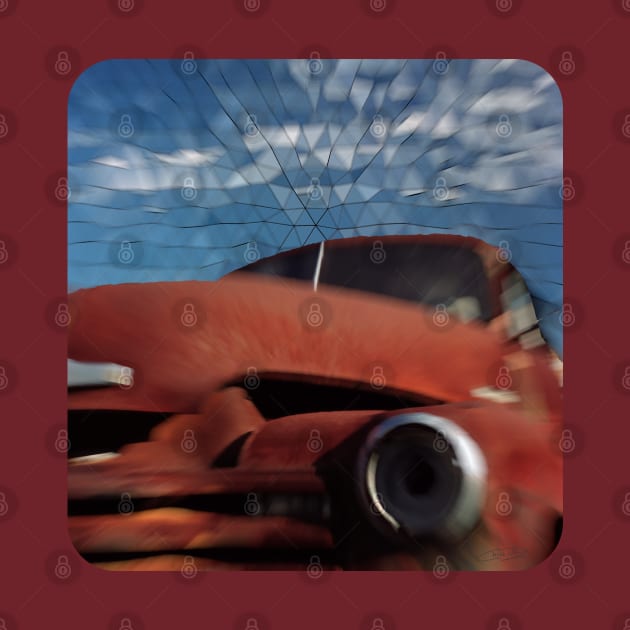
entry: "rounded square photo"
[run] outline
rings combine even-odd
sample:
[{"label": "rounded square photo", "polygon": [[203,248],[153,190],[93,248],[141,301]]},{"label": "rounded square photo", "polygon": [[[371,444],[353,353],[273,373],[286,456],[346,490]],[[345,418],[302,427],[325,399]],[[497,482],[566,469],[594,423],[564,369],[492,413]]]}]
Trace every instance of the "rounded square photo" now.
[{"label": "rounded square photo", "polygon": [[189,50],[180,59],[104,61],[85,70],[71,89],[68,113],[68,179],[60,178],[55,194],[68,202],[68,302],[59,306],[54,320],[68,329],[68,425],[57,444],[68,456],[68,525],[72,543],[87,562],[112,571],[180,571],[183,579],[214,570],[303,570],[316,581],[330,571],[423,571],[440,581],[457,571],[513,571],[538,566],[558,545],[563,523],[562,461],[576,447],[571,431],[563,427],[563,330],[576,316],[563,302],[562,207],[576,192],[562,174],[562,100],[556,83],[541,67],[523,60],[411,59],[201,59]]}]

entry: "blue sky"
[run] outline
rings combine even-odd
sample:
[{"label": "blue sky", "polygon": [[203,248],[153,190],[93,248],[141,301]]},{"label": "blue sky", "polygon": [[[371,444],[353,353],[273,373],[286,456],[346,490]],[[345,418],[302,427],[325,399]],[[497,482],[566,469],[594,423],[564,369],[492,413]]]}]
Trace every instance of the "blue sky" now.
[{"label": "blue sky", "polygon": [[267,256],[305,244],[349,236],[449,232],[474,236],[507,248],[531,291],[545,337],[561,354],[562,332],[558,317],[562,307],[562,104],[558,87],[544,70],[530,62],[510,60],[452,60],[446,64],[427,60],[192,60],[113,60],[89,67],[74,84],[69,101],[69,289],[124,282],[218,278],[248,262],[247,252]]}]

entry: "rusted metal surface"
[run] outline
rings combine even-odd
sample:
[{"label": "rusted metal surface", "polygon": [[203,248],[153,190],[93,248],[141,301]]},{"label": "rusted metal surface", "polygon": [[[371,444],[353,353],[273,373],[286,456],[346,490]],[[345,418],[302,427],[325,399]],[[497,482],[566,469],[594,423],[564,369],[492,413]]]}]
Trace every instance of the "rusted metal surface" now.
[{"label": "rusted metal surface", "polygon": [[[133,388],[75,393],[69,397],[70,408],[113,408],[159,410],[185,413],[198,412],[207,395],[227,383],[242,378],[253,365],[259,374],[268,371],[287,374],[328,375],[351,381],[369,382],[374,364],[393,366],[388,379],[389,386],[443,400],[466,400],[472,389],[491,384],[494,366],[501,362],[502,347],[498,336],[479,324],[454,322],[444,330],[433,325],[431,310],[402,301],[331,288],[318,290],[317,299],[325,302],[324,323],[318,328],[309,327],[306,315],[315,295],[307,283],[236,274],[215,282],[188,282],[116,285],[78,291],[69,297],[72,320],[69,339],[69,358],[85,361],[111,361],[135,369]],[[192,302],[203,315],[194,330],[184,328],[178,321],[177,305]]]},{"label": "rusted metal surface", "polygon": [[[544,421],[535,422],[519,411],[501,404],[472,402],[419,408],[420,412],[438,415],[453,421],[467,432],[477,443],[483,452],[488,464],[491,494],[500,492],[502,488],[513,487],[526,494],[538,497],[540,501],[560,511],[562,504],[562,467],[561,452],[554,440],[555,425]],[[336,413],[316,413],[282,418],[269,423],[261,430],[251,436],[244,446],[239,463],[240,468],[260,471],[285,469],[294,470],[312,466],[329,451],[334,449],[361,427],[395,413],[349,411]],[[309,438],[313,430],[317,430],[321,439],[321,451],[309,450]],[[413,412],[413,409],[406,409],[405,413]]]},{"label": "rusted metal surface", "polygon": [[[246,571],[250,570],[263,571],[299,571],[304,572],[306,564],[295,562],[269,562],[265,563],[227,562],[195,556],[192,561],[181,555],[165,554],[151,557],[103,562],[93,562],[94,566],[105,570],[118,571],[163,571],[181,574],[183,580],[196,578],[197,572],[206,571],[222,571],[229,570]],[[330,564],[321,564],[321,569],[327,571],[341,570],[337,566]],[[186,573],[189,566],[193,571]]]},{"label": "rusted metal surface", "polygon": [[175,549],[185,550],[228,547],[253,548],[263,547],[304,549],[332,547],[331,534],[326,527],[302,522],[291,518],[269,516],[262,518],[244,515],[236,516],[170,508],[162,508],[130,514],[83,516],[75,516],[70,519],[69,532],[76,548],[82,553],[97,552],[152,551],[159,552]]},{"label": "rusted metal surface", "polygon": [[280,469],[273,471],[256,472],[251,470],[225,469],[199,470],[195,472],[184,472],[162,468],[159,462],[152,459],[148,449],[143,470],[135,470],[138,459],[131,461],[122,457],[117,461],[115,466],[105,462],[88,466],[71,466],[68,475],[68,490],[70,498],[110,497],[128,493],[133,497],[182,496],[196,494],[244,493],[253,492],[293,492],[306,493],[323,491],[322,483],[311,470],[293,471]]},{"label": "rusted metal surface", "polygon": [[181,446],[187,435],[194,436],[195,442],[194,455],[207,465],[212,464],[217,457],[239,437],[262,428],[265,424],[265,420],[248,398],[245,390],[237,387],[230,387],[210,393],[203,402],[201,412],[197,414],[180,414],[172,416],[167,422],[160,424],[152,431],[150,438],[158,442],[171,445],[174,452],[182,452]]},{"label": "rusted metal surface", "polygon": [[[73,466],[70,471],[69,492],[72,497],[117,496],[126,491],[134,497],[159,497],[207,493],[288,492],[324,492],[324,486],[314,472],[317,461],[337,447],[356,430],[383,414],[379,412],[342,412],[335,414],[307,414],[268,422],[248,438],[237,468],[208,470],[199,461],[192,463],[189,455],[165,456],[166,449],[175,454],[171,446],[162,442],[136,445],[118,458],[97,464]],[[544,559],[554,545],[549,524],[562,512],[561,459],[554,437],[554,424],[546,422],[533,423],[527,416],[499,405],[473,402],[422,409],[451,419],[470,434],[482,448],[488,464],[489,485],[482,525],[457,548],[456,557],[461,566],[488,570],[525,568]],[[106,516],[75,516],[70,518],[70,534],[80,550],[161,550],[179,542],[184,549],[207,545],[215,547],[230,543],[254,547],[278,544],[276,534],[296,544],[295,537],[305,545],[324,545],[323,537],[330,535],[324,527],[270,517],[256,518],[197,514],[162,509],[132,515]],[[437,552],[433,549],[419,549],[414,553],[359,555],[355,568],[430,568]],[[309,433],[315,426],[320,433],[322,444],[321,453],[308,449]],[[514,513],[507,516],[496,508],[502,494],[507,492]],[[513,557],[505,558],[501,551],[507,547],[519,550]],[[357,520],[370,515],[357,514]]]},{"label": "rusted metal surface", "polygon": [[[266,421],[240,386],[252,366],[260,374],[293,375],[311,380],[328,379],[369,383],[374,365],[388,365],[387,386],[445,402],[420,410],[453,420],[479,444],[488,465],[488,492],[480,525],[449,554],[455,566],[462,569],[511,570],[531,567],[546,557],[554,545],[553,523],[562,513],[562,464],[557,434],[562,417],[562,395],[543,351],[526,351],[503,338],[500,327],[453,321],[445,329],[433,325],[431,310],[396,299],[322,286],[316,294],[306,282],[233,273],[219,282],[186,282],[107,286],[80,291],[70,296],[71,320],[68,355],[76,360],[114,362],[134,369],[133,385],[70,392],[69,409],[140,410],[174,414],[153,429],[147,442],[125,445],[118,457],[99,462],[69,465],[69,500],[78,502],[130,494],[134,499],[253,493],[326,494],[330,481],[321,478],[323,462],[344,452],[345,444],[366,427],[393,412],[355,410],[299,414]],[[284,515],[252,518],[244,514],[220,514],[175,507],[157,507],[128,514],[82,514],[69,517],[71,537],[81,552],[156,552],[157,556],[95,562],[104,569],[181,571],[183,555],[170,553],[174,548],[184,551],[237,547],[250,548],[280,547],[336,549],[338,542],[323,522],[316,524]],[[359,535],[345,562],[345,568],[411,570],[430,569],[445,549],[428,543],[408,551],[380,550]],[[303,561],[245,562],[195,556],[197,570],[247,569],[305,569]],[[474,391],[496,391],[499,366],[509,367],[515,403],[482,402]],[[324,306],[322,326],[310,327],[305,314],[314,298]],[[192,329],[181,325],[181,305],[193,302],[200,318]],[[495,286],[499,281],[492,257],[483,247],[485,266]],[[239,449],[228,467],[215,466],[240,439]],[[506,492],[512,505],[509,515],[496,507]],[[186,435],[195,435],[195,449],[181,448]],[[479,243],[467,238],[466,247],[480,248]],[[316,449],[310,444],[315,430],[319,441]],[[353,539],[353,520],[344,536]],[[357,512],[356,523],[371,517]]]}]

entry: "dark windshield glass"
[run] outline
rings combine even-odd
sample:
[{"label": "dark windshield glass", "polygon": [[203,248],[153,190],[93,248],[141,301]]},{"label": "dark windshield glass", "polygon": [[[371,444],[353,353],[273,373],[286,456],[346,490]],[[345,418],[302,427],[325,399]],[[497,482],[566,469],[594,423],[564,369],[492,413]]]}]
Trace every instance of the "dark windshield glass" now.
[{"label": "dark windshield glass", "polygon": [[[380,294],[433,306],[443,305],[466,319],[480,319],[488,322],[491,317],[491,308],[488,281],[481,258],[472,249],[450,244],[413,242],[400,242],[388,243],[374,238],[349,245],[325,245],[319,278],[319,285],[331,285]],[[312,281],[315,273],[320,245],[315,244],[261,260],[241,270]]]}]

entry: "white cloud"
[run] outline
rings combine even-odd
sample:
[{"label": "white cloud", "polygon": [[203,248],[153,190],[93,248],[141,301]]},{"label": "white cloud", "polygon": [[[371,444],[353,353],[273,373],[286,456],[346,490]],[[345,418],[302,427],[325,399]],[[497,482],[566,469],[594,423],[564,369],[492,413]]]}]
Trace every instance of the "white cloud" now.
[{"label": "white cloud", "polygon": [[174,152],[166,154],[156,153],[155,156],[158,160],[167,164],[178,166],[199,166],[216,162],[225,152],[222,148],[212,148],[207,150],[202,151],[194,149],[180,149]]},{"label": "white cloud", "polygon": [[124,159],[113,156],[103,156],[92,160],[93,163],[100,164],[105,166],[109,166],[117,168],[127,169],[131,167],[129,161]]}]

